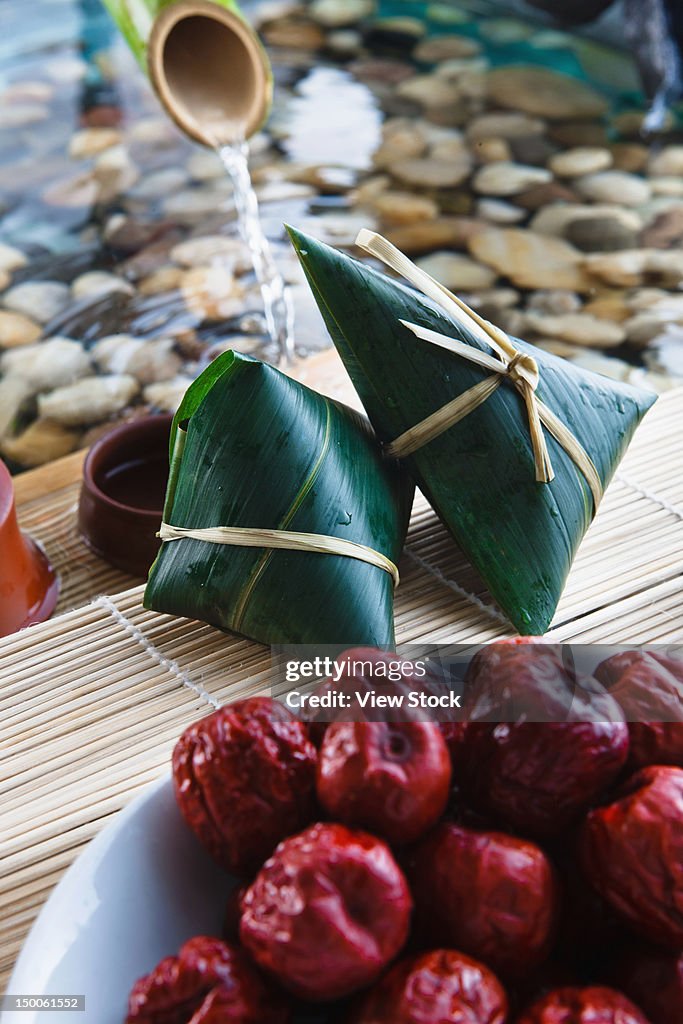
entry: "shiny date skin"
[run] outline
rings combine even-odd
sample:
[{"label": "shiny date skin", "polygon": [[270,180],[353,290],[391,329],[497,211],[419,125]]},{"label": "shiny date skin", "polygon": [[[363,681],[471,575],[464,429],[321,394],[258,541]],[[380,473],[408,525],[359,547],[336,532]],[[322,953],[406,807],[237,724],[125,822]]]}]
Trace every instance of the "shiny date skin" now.
[{"label": "shiny date skin", "polygon": [[502,833],[469,828],[455,823],[442,823],[419,845],[414,855],[409,877],[412,883],[418,927],[422,933],[451,948],[458,949],[482,961],[506,978],[520,978],[534,971],[547,957],[551,949],[559,916],[560,894],[556,873],[545,853],[536,844]]},{"label": "shiny date skin", "polygon": [[517,1020],[517,1024],[650,1024],[639,1009],[620,993],[605,987],[593,986],[584,988],[574,987],[567,987],[556,990],[535,1001]]},{"label": "shiny date skin", "polygon": [[317,781],[318,800],[331,818],[349,825],[369,829],[392,844],[406,844],[417,840],[443,813],[448,799],[451,776],[451,766],[448,748],[437,724],[430,722],[338,722],[328,726],[319,754]]},{"label": "shiny date skin", "polygon": [[385,843],[371,835],[336,824],[318,824],[282,842],[258,874],[242,899],[241,941],[259,966],[273,975],[294,995],[309,1001],[328,1001],[346,996],[370,984],[401,950],[408,936],[412,901],[406,879]]}]

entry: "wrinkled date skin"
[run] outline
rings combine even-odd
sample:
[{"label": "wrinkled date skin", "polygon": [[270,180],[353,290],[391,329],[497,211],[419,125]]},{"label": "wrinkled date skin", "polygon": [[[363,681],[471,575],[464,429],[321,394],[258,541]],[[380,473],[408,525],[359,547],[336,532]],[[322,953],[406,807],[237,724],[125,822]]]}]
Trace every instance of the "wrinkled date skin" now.
[{"label": "wrinkled date skin", "polygon": [[176,956],[165,958],[147,975],[138,980],[131,991],[126,1024],[195,1024],[212,1020],[195,1014],[202,1012],[215,991],[219,991],[223,1015],[215,1020],[227,1024],[286,1024],[290,1016],[285,1008],[276,1004],[242,951],[216,939],[200,936],[187,941]]},{"label": "wrinkled date skin", "polygon": [[274,974],[284,987],[303,999],[322,1002],[345,996],[371,983],[400,950],[407,939],[412,903],[407,882],[386,844],[372,836],[337,824],[315,824],[300,834],[282,841],[244,896],[240,933],[241,941],[260,966]]},{"label": "wrinkled date skin", "polygon": [[633,949],[624,954],[616,969],[616,981],[619,987],[646,1013],[651,1024],[671,1024],[675,1021],[683,1021],[683,952],[671,952],[654,948]]},{"label": "wrinkled date skin", "polygon": [[504,1024],[507,1018],[507,1000],[503,989],[496,977],[487,967],[461,953],[441,948],[417,957],[404,959],[395,965],[365,998],[357,1014],[352,1017],[353,1024]]},{"label": "wrinkled date skin", "polygon": [[319,755],[317,778],[317,798],[332,819],[353,826],[367,828],[393,844],[405,844],[417,840],[443,813],[448,799],[451,773],[451,764],[447,746],[437,724],[430,722],[339,722],[328,726]]},{"label": "wrinkled date skin", "polygon": [[620,993],[606,987],[594,986],[595,987],[577,988],[569,987],[556,990],[538,1000],[518,1018],[517,1024],[650,1024],[639,1009]]},{"label": "wrinkled date skin", "polygon": [[176,799],[187,824],[217,862],[228,871],[243,876],[256,871],[283,837],[305,826],[314,816],[314,792],[317,755],[304,726],[280,704],[268,698],[252,698],[225,707],[194,724],[181,735],[173,754],[173,776]]},{"label": "wrinkled date skin", "polygon": [[543,851],[533,843],[500,833],[476,830],[453,824],[442,824],[418,847],[410,873],[418,923],[426,936],[434,934],[437,941],[482,960],[506,978],[518,978],[535,970],[550,952],[559,913],[559,893],[555,872]]},{"label": "wrinkled date skin", "polygon": [[581,815],[617,777],[626,760],[628,749],[628,731],[624,722],[593,722],[579,723],[527,722],[516,724],[469,723],[463,743],[461,757],[463,790],[474,806],[524,834],[540,838],[552,837],[562,832],[577,821]]},{"label": "wrinkled date skin", "polygon": [[651,766],[638,772],[629,779],[616,802],[592,811],[588,816],[582,830],[580,853],[584,871],[601,896],[644,938],[675,948],[683,947],[683,769],[664,766]]},{"label": "wrinkled date skin", "polygon": [[478,652],[468,667],[465,712],[470,718],[456,761],[464,793],[479,810],[486,811],[524,834],[544,838],[558,834],[574,823],[606,787],[616,779],[628,755],[628,729],[615,702],[598,684],[587,679],[577,680],[552,645],[494,643]]},{"label": "wrinkled date skin", "polygon": [[621,707],[628,722],[630,740],[629,767],[636,768],[657,764],[683,767],[683,662],[653,652],[641,651],[629,651],[620,653],[602,662],[595,674]]}]

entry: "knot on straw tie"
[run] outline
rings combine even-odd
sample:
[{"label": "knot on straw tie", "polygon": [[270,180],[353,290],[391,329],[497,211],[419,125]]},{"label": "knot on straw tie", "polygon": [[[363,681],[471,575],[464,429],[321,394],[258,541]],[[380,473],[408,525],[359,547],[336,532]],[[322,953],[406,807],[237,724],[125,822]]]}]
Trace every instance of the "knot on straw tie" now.
[{"label": "knot on straw tie", "polygon": [[382,236],[364,229],[357,235],[356,244],[408,280],[493,353],[404,320],[399,321],[418,337],[455,354],[470,362],[490,371],[490,375],[385,446],[387,454],[399,458],[408,456],[439,436],[473,411],[493,394],[503,380],[508,380],[520,394],[525,403],[537,482],[550,483],[554,475],[543,428],[547,429],[566,452],[584,476],[592,493],[595,512],[602,497],[602,483],[594,464],[573,433],[536,395],[540,377],[538,365],[532,356],[517,349],[504,331],[484,319],[437,281],[418,267]]},{"label": "knot on straw tie", "polygon": [[514,385],[528,385],[535,392],[538,386],[540,376],[536,362],[532,357],[521,352],[517,351],[507,365],[507,375]]}]

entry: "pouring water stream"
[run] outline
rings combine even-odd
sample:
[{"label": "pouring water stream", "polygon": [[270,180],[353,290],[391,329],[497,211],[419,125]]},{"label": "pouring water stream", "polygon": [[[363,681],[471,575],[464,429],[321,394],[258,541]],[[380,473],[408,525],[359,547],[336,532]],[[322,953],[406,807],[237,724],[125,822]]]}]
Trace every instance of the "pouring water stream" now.
[{"label": "pouring water stream", "polygon": [[257,197],[251,179],[248,166],[249,149],[246,140],[224,145],[216,145],[216,151],[232,182],[239,234],[250,254],[263,301],[265,318],[268,332],[271,338],[277,345],[281,360],[286,363],[292,360],[294,353],[294,308],[290,291],[279,271],[261,224]]}]

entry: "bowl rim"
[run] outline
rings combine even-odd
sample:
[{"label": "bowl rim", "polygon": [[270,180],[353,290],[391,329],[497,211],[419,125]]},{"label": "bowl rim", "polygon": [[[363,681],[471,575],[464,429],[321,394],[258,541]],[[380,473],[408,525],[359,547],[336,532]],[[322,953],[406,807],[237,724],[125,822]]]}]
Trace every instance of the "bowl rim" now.
[{"label": "bowl rim", "polygon": [[97,503],[101,504],[118,513],[125,513],[129,517],[156,523],[163,514],[163,501],[160,509],[142,508],[121,502],[107,494],[96,481],[93,464],[105,446],[112,445],[115,451],[119,442],[137,433],[144,436],[150,432],[150,428],[156,428],[167,423],[169,435],[173,420],[173,415],[169,413],[159,413],[133,419],[119,425],[96,440],[87,452],[83,465],[83,485]]}]

